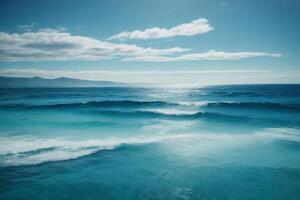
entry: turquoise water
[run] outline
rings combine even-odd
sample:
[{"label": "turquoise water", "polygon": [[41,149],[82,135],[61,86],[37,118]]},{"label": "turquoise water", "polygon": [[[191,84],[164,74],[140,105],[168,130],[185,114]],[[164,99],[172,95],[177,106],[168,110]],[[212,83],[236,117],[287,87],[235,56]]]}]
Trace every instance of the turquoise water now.
[{"label": "turquoise water", "polygon": [[300,199],[300,85],[242,85],[238,86],[220,86],[196,88],[48,88],[23,89],[0,89],[0,199],[155,199]]}]

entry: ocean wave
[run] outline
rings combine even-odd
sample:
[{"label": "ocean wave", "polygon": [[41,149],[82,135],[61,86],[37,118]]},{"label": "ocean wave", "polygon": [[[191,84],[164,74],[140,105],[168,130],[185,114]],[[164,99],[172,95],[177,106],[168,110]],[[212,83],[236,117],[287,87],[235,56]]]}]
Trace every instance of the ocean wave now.
[{"label": "ocean wave", "polygon": [[142,119],[140,118],[161,119],[186,120],[208,119],[213,120],[230,121],[234,121],[234,122],[238,120],[239,122],[252,120],[250,119],[252,118],[242,116],[230,115],[222,114],[213,112],[191,111],[187,110],[169,109],[142,109],[144,110],[130,111],[98,111],[99,114],[109,116],[118,117],[125,118],[123,117],[132,118],[137,118]]},{"label": "ocean wave", "polygon": [[199,107],[206,106],[210,103],[213,103],[210,101],[183,101],[179,102],[175,102],[179,105],[186,106],[195,106]]},{"label": "ocean wave", "polygon": [[199,111],[188,110],[184,110],[172,108],[160,108],[158,109],[154,109],[142,110],[142,111],[154,113],[157,113],[165,115],[194,115],[199,113]]},{"label": "ocean wave", "polygon": [[217,108],[240,109],[258,109],[279,110],[293,112],[300,112],[300,104],[285,104],[270,102],[245,102],[223,101],[183,101],[179,102],[157,101],[142,101],[120,100],[114,101],[93,101],[77,103],[59,104],[34,105],[26,104],[4,104],[0,105],[0,108],[5,109],[58,109],[64,109],[97,108],[104,109],[104,111],[109,111],[110,107],[114,109],[110,110],[115,112],[115,108],[126,109],[142,109],[138,111],[152,112],[169,115],[188,115],[195,114],[200,111],[194,108]]},{"label": "ocean wave", "polygon": [[[300,108],[300,104],[286,104],[288,105],[273,103],[241,102],[232,102],[228,101],[216,102],[203,101],[195,102],[175,102],[153,101],[131,101],[125,100],[123,101],[99,101],[83,103],[60,104],[48,105],[14,105],[18,108],[32,109],[66,109],[70,108],[71,112],[76,111],[74,108],[84,108],[84,110],[78,110],[82,114],[90,115],[91,114],[108,117],[147,119],[151,119],[182,120],[190,120],[205,119],[214,120],[232,123],[239,122],[255,123],[259,122],[266,123],[264,119],[251,116],[228,113],[223,113],[213,110],[208,110],[211,108],[248,109],[248,108],[252,109],[256,108],[259,110],[263,110],[263,106],[269,109],[271,109],[283,111],[283,109],[293,112],[297,112]],[[276,123],[279,123],[284,126],[297,126],[298,121],[289,121],[284,119],[279,121],[277,119]],[[274,122],[275,119],[267,119]]]},{"label": "ocean wave", "polygon": [[213,107],[220,108],[241,108],[260,109],[266,109],[279,110],[296,111],[300,111],[300,104],[285,104],[266,102],[209,102],[203,107],[208,107],[215,108]]},{"label": "ocean wave", "polygon": [[266,128],[261,131],[258,131],[256,134],[260,136],[267,137],[269,137],[282,140],[287,140],[296,142],[300,142],[300,133],[299,129],[288,128],[284,127],[279,127],[281,128]]},{"label": "ocean wave", "polygon": [[143,131],[150,132],[161,133],[174,132],[172,131],[184,130],[194,125],[196,123],[193,121],[182,121],[164,120],[156,120],[158,123],[150,125],[147,125],[143,127]]},{"label": "ocean wave", "polygon": [[64,138],[57,138],[53,139],[39,138],[27,136],[3,137],[0,138],[0,162],[2,166],[34,165],[52,161],[61,161],[74,159],[89,155],[104,150],[112,150],[116,149],[122,145],[141,145],[153,143],[158,143],[166,141],[176,142],[170,144],[173,145],[177,142],[184,143],[185,141],[192,142],[194,146],[198,146],[220,148],[228,147],[230,148],[241,145],[245,147],[246,144],[256,143],[260,141],[271,142],[275,140],[280,140],[300,142],[300,134],[299,129],[295,129],[282,127],[280,128],[266,128],[251,134],[230,134],[226,133],[222,134],[199,132],[201,133],[179,134],[160,134],[152,136],[140,136],[124,138],[112,137],[100,139],[89,139],[77,141]]},{"label": "ocean wave", "polygon": [[99,115],[109,117],[114,117],[124,119],[124,116],[127,120],[128,118],[139,119],[143,119],[174,120],[193,120],[204,119],[215,120],[225,122],[248,122],[254,119],[248,117],[236,115],[223,114],[215,112],[208,112],[189,110],[167,109],[143,109],[141,110],[128,111],[108,110],[100,110],[96,111]]},{"label": "ocean wave", "polygon": [[117,100],[115,101],[93,101],[76,103],[60,104],[55,104],[39,105],[35,105],[15,104],[1,105],[1,108],[16,108],[27,109],[25,108],[32,109],[52,109],[71,108],[95,108],[100,107],[98,108],[105,107],[139,107],[150,106],[148,107],[154,106],[158,107],[170,105],[174,105],[174,103],[159,101],[141,101],[121,100]]},{"label": "ocean wave", "polygon": [[89,155],[102,150],[112,150],[117,148],[122,145],[137,145],[155,143],[161,142],[167,140],[173,140],[187,138],[192,136],[185,133],[185,135],[166,135],[146,136],[122,138],[112,137],[107,138],[103,139],[95,139],[79,141],[74,141],[63,138],[49,139],[42,138],[38,138],[26,136],[18,137],[0,138],[0,152],[1,164],[5,166],[30,165],[33,165],[51,161],[60,161],[73,159],[84,156]]},{"label": "ocean wave", "polygon": [[162,119],[192,119],[204,116],[205,115],[210,115],[203,112],[197,111],[181,110],[173,108],[167,109],[160,108],[156,109],[146,109],[142,108],[144,109],[126,110],[101,110],[93,111],[100,115],[104,116],[115,117],[119,117],[124,118],[122,117],[133,118],[138,118],[143,119],[141,118]]},{"label": "ocean wave", "polygon": [[227,97],[231,98],[240,97],[258,97],[264,95],[259,93],[250,91],[225,91],[227,90],[221,91],[216,91],[206,90],[209,88],[205,88],[207,89],[203,91],[201,91],[202,89],[199,91],[198,91],[188,94],[189,96],[194,97],[208,96],[215,97]]}]

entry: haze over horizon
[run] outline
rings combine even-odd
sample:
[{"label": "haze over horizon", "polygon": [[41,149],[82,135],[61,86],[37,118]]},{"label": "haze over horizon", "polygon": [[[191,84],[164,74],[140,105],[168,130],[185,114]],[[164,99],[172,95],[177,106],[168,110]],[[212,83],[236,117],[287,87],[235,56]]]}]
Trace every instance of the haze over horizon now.
[{"label": "haze over horizon", "polygon": [[97,80],[136,83],[189,84],[200,84],[204,85],[215,84],[274,83],[300,83],[300,48],[297,44],[300,33],[299,21],[300,17],[298,10],[300,4],[297,0],[237,1],[232,0],[220,1],[172,0],[157,1],[144,1],[130,0],[125,2],[115,1],[99,1],[93,0],[86,4],[80,0],[61,2],[56,0],[44,2],[33,0],[22,2],[13,0],[0,2],[0,76],[31,77],[37,76],[47,78],[67,77],[88,80]]}]

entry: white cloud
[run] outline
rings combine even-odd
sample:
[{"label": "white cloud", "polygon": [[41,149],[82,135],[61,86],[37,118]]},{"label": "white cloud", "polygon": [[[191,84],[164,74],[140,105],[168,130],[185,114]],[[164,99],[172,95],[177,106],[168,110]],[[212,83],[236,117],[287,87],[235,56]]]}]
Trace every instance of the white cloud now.
[{"label": "white cloud", "polygon": [[184,23],[169,29],[156,27],[143,30],[137,30],[130,32],[122,32],[109,38],[109,40],[116,39],[120,40],[129,39],[141,39],[146,40],[151,39],[168,38],[178,36],[190,36],[205,33],[210,31],[214,29],[211,27],[207,19],[203,18],[201,18],[188,23]]},{"label": "white cloud", "polygon": [[190,49],[177,47],[161,49],[155,48],[146,48],[131,44],[118,43],[114,43],[100,40],[89,37],[72,35],[64,30],[66,29],[42,29],[36,32],[10,33],[0,32],[0,61],[14,62],[23,61],[67,61],[74,60],[95,61],[99,60],[120,58],[124,61],[147,62],[164,62],[187,61],[214,60],[235,60],[253,57],[278,57],[282,54],[267,53],[263,52],[228,52],[211,50],[203,53],[185,53],[186,51],[190,51]]},{"label": "white cloud", "polygon": [[30,23],[32,24],[28,24],[18,25],[18,29],[20,29],[22,31],[28,32],[32,31],[32,29],[38,24],[36,23]]},{"label": "white cloud", "polygon": [[42,29],[36,32],[15,33],[11,34],[10,33],[0,32],[0,61],[34,61],[77,60],[94,60],[109,59],[117,57],[123,57],[142,56],[149,55],[153,56],[170,55],[190,50],[178,47],[163,49],[145,48],[134,45],[112,43],[88,37],[71,35],[63,29]]},{"label": "white cloud", "polygon": [[152,62],[167,62],[186,61],[190,61],[211,60],[236,60],[254,57],[279,57],[282,55],[278,53],[253,52],[229,52],[210,50],[211,51],[201,53],[185,54],[178,56],[157,56],[153,55],[139,56],[127,58],[124,59],[124,61],[133,61]]}]

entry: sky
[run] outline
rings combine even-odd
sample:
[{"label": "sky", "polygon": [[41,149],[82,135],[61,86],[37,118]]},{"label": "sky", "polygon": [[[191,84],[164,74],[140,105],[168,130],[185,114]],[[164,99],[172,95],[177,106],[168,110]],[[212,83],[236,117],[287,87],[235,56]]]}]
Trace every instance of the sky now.
[{"label": "sky", "polygon": [[0,76],[8,76],[27,77],[38,76],[47,78],[66,77],[95,80],[106,80],[122,82],[149,83],[204,84],[282,83],[300,83],[300,1],[296,0],[180,0],[91,0],[87,1],[81,0],[28,0],[24,1],[14,0],[1,0],[0,5]]}]

